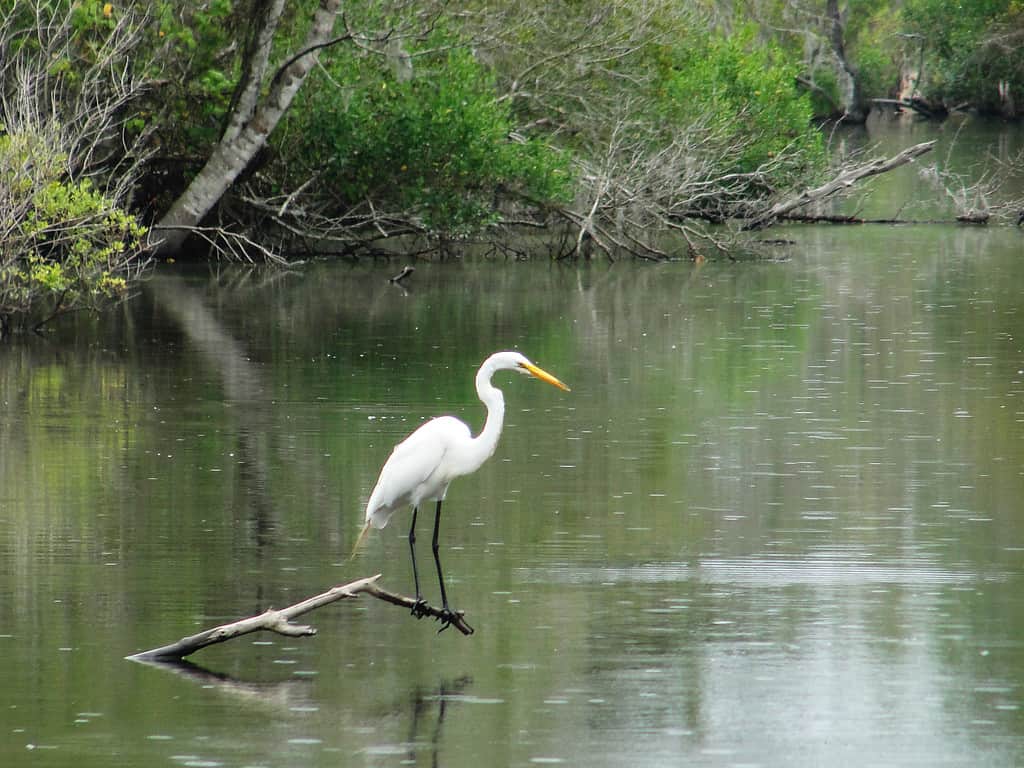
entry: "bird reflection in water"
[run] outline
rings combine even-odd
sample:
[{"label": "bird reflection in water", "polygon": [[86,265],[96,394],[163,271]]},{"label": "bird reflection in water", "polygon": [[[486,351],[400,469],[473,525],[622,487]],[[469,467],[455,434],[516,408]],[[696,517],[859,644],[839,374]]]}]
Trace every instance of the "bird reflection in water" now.
[{"label": "bird reflection in water", "polygon": [[421,688],[414,689],[411,697],[412,713],[408,742],[409,748],[407,764],[419,765],[420,756],[417,754],[426,743],[426,739],[420,739],[420,728],[430,728],[430,712],[436,703],[436,715],[429,735],[430,757],[430,768],[439,768],[440,738],[448,707],[452,702],[452,698],[461,695],[472,682],[472,677],[464,676],[451,681],[442,681],[436,690]]}]

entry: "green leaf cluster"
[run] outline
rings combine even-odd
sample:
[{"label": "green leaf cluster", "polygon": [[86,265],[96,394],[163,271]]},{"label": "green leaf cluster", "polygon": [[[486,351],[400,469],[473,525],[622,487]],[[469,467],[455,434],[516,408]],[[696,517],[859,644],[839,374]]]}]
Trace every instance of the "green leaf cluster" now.
[{"label": "green leaf cluster", "polygon": [[175,0],[159,0],[149,9],[156,22],[150,27],[147,49],[161,53],[148,64],[153,77],[161,81],[162,87],[152,95],[156,100],[149,112],[160,115],[158,126],[161,142],[177,149],[194,152],[210,146],[218,139],[240,72],[239,50],[243,49],[247,18],[254,10],[251,3],[217,0],[200,4]]},{"label": "green leaf cluster", "polygon": [[66,173],[66,159],[42,135],[23,132],[0,135],[0,207],[5,223],[0,230],[0,328],[10,327],[16,317],[26,325],[74,308],[95,307],[103,302],[123,296],[128,286],[127,279],[140,252],[145,231],[135,218],[118,207],[87,179],[70,179]]},{"label": "green leaf cluster", "polygon": [[508,103],[497,99],[493,72],[474,57],[457,36],[437,31],[417,47],[437,52],[413,56],[411,75],[398,76],[382,56],[347,50],[331,59],[324,77],[308,84],[296,101],[285,140],[277,144],[279,152],[306,175],[319,168],[321,183],[329,189],[340,211],[371,201],[380,210],[399,210],[416,218],[428,232],[455,234],[471,231],[497,219],[496,195],[500,191],[522,195],[536,201],[568,199],[572,185],[566,157],[539,140],[514,139],[512,114]]}]

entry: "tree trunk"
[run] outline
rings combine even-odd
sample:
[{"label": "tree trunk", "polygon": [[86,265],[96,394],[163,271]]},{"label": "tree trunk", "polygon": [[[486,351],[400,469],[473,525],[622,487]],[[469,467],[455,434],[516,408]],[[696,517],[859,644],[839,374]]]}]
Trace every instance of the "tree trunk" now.
[{"label": "tree trunk", "polygon": [[230,106],[228,122],[220,141],[232,142],[252,118],[259,104],[260,94],[272,51],[275,33],[285,6],[285,0],[256,0],[253,11],[257,20],[244,52],[243,70]]},{"label": "tree trunk", "polygon": [[848,122],[861,123],[865,122],[867,115],[856,73],[849,63],[845,54],[844,35],[844,26],[838,0],[828,0],[826,12],[829,26],[829,37],[836,60],[836,73],[840,104],[843,114],[843,119]]},{"label": "tree trunk", "polygon": [[257,104],[253,98],[259,89],[259,78],[255,77],[265,65],[261,58],[269,55],[269,47],[280,16],[276,2],[270,3],[262,20],[249,61],[245,63],[247,80],[224,135],[204,166],[150,233],[150,246],[155,254],[165,256],[179,252],[190,233],[217,204],[226,191],[263,147],[316,62],[321,48],[329,43],[342,0],[321,0],[301,53],[276,74],[265,97]]}]

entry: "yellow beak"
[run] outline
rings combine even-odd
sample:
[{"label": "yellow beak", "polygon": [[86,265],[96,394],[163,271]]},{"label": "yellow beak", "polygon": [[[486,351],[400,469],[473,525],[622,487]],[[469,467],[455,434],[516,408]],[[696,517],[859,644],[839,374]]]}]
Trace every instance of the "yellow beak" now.
[{"label": "yellow beak", "polygon": [[569,387],[551,374],[532,364],[528,363],[522,363],[521,366],[535,377],[545,382],[565,391],[571,391]]}]

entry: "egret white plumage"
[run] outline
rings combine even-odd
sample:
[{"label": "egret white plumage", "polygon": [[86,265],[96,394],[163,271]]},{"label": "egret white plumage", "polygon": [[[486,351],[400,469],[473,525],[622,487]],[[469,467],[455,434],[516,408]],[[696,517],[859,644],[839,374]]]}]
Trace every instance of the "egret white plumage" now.
[{"label": "egret white plumage", "polygon": [[570,389],[554,376],[535,365],[519,352],[506,351],[493,354],[484,361],[476,375],[476,391],[487,410],[486,424],[475,438],[465,423],[452,416],[441,416],[424,423],[395,447],[382,469],[366,508],[364,525],[353,550],[353,555],[371,528],[384,528],[396,510],[411,506],[413,511],[409,536],[416,595],[413,614],[421,618],[425,613],[426,602],[422,599],[415,555],[415,530],[417,513],[422,502],[436,501],[432,546],[442,600],[442,629],[449,625],[455,614],[450,610],[440,562],[438,538],[441,509],[450,482],[455,478],[475,472],[495,451],[503,426],[505,408],[503,393],[490,382],[497,371],[509,370],[533,376],[565,391]]}]

